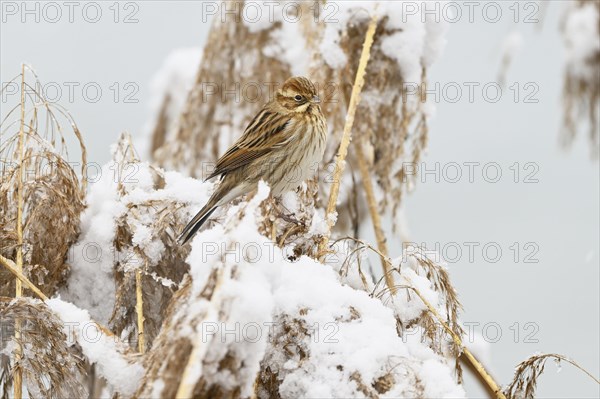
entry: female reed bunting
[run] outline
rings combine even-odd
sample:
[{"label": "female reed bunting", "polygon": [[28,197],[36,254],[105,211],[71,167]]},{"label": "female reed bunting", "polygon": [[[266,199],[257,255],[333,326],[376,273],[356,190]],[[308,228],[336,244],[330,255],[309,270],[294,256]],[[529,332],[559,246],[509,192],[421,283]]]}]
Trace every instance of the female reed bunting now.
[{"label": "female reed bunting", "polygon": [[181,244],[188,242],[218,207],[254,190],[261,179],[270,184],[272,195],[277,196],[297,187],[309,177],[314,168],[322,159],[325,148],[327,132],[326,120],[322,113],[316,88],[311,81],[304,77],[292,77],[285,81],[281,89],[277,91],[275,97],[263,107],[250,123],[240,138],[217,161],[215,170],[206,180],[220,176],[221,182],[206,204],[184,228],[178,239]]}]

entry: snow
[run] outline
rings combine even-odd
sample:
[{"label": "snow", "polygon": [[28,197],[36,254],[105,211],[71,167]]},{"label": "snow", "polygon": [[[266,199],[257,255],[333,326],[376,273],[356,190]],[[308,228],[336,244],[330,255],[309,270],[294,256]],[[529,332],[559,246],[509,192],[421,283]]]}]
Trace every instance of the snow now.
[{"label": "snow", "polygon": [[80,345],[83,352],[90,362],[97,365],[97,369],[100,375],[105,378],[114,390],[128,397],[133,395],[144,373],[142,365],[128,360],[123,356],[118,343],[112,338],[103,334],[91,319],[88,312],[58,298],[52,298],[45,303],[61,318],[64,324],[63,331],[73,345],[75,341]]},{"label": "snow", "polygon": [[[421,83],[422,68],[431,66],[440,56],[446,44],[445,34],[449,25],[442,19],[436,23],[434,15],[424,15],[420,7],[425,7],[425,3],[393,1],[348,1],[335,3],[338,8],[335,15],[336,21],[325,22],[325,31],[320,46],[320,50],[325,60],[330,67],[338,69],[346,64],[347,58],[340,46],[342,33],[349,24],[367,20],[372,15],[377,14],[382,19],[387,16],[385,28],[393,33],[382,37],[381,44],[381,51],[387,56],[396,60],[406,82]],[[411,3],[409,8],[417,7],[416,12],[405,12],[409,7],[404,7],[404,3]]]},{"label": "snow", "polygon": [[114,305],[115,289],[113,274],[113,265],[115,250],[113,242],[116,231],[116,220],[119,215],[126,211],[124,204],[120,202],[117,193],[110,164],[103,167],[100,180],[91,185],[90,191],[87,197],[87,207],[81,217],[81,235],[77,243],[72,247],[70,261],[71,269],[66,288],[60,291],[62,297],[80,307],[88,310],[94,319],[104,324],[108,322]]},{"label": "snow", "polygon": [[[404,288],[399,293],[394,299],[393,305],[396,313],[403,322],[407,323],[418,318],[427,308],[423,302],[417,298],[415,294],[412,290]],[[406,286],[410,286],[416,288],[425,298],[430,303],[437,304],[439,300],[437,292],[431,289],[431,282],[426,278],[419,275],[413,270],[409,269],[405,269],[398,281],[399,285]]]},{"label": "snow", "polygon": [[[395,311],[366,292],[341,283],[338,273],[330,267],[305,256],[292,263],[285,258],[285,250],[272,245],[268,239],[258,233],[255,227],[259,216],[259,205],[268,194],[268,187],[262,182],[257,193],[249,203],[242,203],[230,208],[222,224],[199,233],[192,243],[192,251],[188,258],[195,294],[201,293],[214,267],[222,270],[224,278],[210,303],[229,303],[225,319],[227,331],[235,331],[234,323],[239,323],[242,327],[254,322],[263,328],[258,341],[242,335],[230,340],[231,334],[220,337],[225,340],[223,345],[209,345],[207,357],[217,360],[229,350],[245,365],[242,392],[242,396],[249,393],[262,357],[281,380],[280,393],[283,398],[308,397],[360,397],[364,395],[350,376],[359,374],[369,387],[371,382],[389,373],[395,374],[395,385],[386,395],[393,396],[415,395],[415,383],[408,378],[403,381],[398,373],[408,373],[420,379],[428,396],[443,397],[464,397],[464,390],[454,382],[451,369],[442,358],[418,340],[405,340],[397,335]],[[298,337],[295,343],[305,347],[306,357],[284,355],[286,350],[278,339],[292,320],[308,328],[313,334]],[[410,270],[411,279],[432,303],[437,303],[437,294],[431,290],[429,281]],[[228,374],[215,368],[211,373],[204,369],[204,377],[226,385]],[[206,244],[220,244],[221,253],[206,255]],[[413,318],[423,310],[423,305],[416,306],[414,298],[409,307]],[[259,249],[258,256],[249,257],[243,248]],[[230,270],[235,270],[235,279],[227,279]],[[267,341],[266,330],[272,332]]]},{"label": "snow", "polygon": [[[249,204],[242,223],[234,229],[226,223],[201,232],[192,240],[192,251],[189,256],[190,272],[193,282],[192,297],[199,296],[214,268],[219,268],[221,276],[210,301],[204,301],[194,306],[194,310],[202,315],[202,332],[189,332],[196,335],[196,340],[201,340],[200,346],[202,362],[196,362],[196,366],[191,372],[193,377],[202,375],[209,384],[217,384],[230,389],[232,384],[240,384],[242,397],[248,397],[252,391],[255,377],[259,370],[259,364],[265,350],[267,335],[262,333],[256,340],[243,333],[249,325],[261,326],[270,319],[273,305],[271,297],[260,294],[268,291],[269,287],[265,276],[255,271],[256,264],[252,263],[239,246],[230,244],[240,243],[261,244],[258,242],[248,241],[244,238],[253,237],[262,242],[266,242],[265,238],[257,234],[252,213],[266,197],[270,190],[263,183]],[[227,354],[241,360],[237,378],[232,378],[229,370],[220,368],[220,362]],[[230,208],[226,218],[237,221],[237,212],[245,205],[241,204]],[[220,254],[207,253],[207,249],[215,246],[221,250]],[[233,266],[236,270],[236,279],[227,278]],[[189,314],[189,319],[194,320],[196,314]]]},{"label": "snow", "polygon": [[[438,356],[419,342],[406,343],[396,333],[396,321],[392,310],[382,304],[380,300],[371,298],[366,292],[339,284],[337,276],[331,269],[308,258],[303,258],[297,263],[284,266],[275,284],[274,295],[278,313],[300,316],[300,309],[308,309],[302,319],[306,324],[318,330],[320,334],[307,339],[309,359],[287,361],[285,375],[280,392],[283,397],[351,397],[362,396],[354,384],[343,383],[357,371],[365,381],[372,381],[388,372],[388,365],[402,365],[424,374],[428,372],[420,363],[426,361],[438,366],[436,371],[444,378],[423,380],[430,390],[437,389],[435,397],[451,396],[456,397],[464,396],[462,389],[453,382],[450,370]],[[393,390],[385,394],[391,396],[405,396],[414,389],[411,384],[397,380]],[[353,321],[353,314],[360,315]]]},{"label": "snow", "polygon": [[265,30],[270,29],[270,43],[262,49],[263,55],[286,62],[290,67],[293,75],[307,75],[310,57],[307,57],[306,42],[301,30],[301,19],[297,17],[296,12],[302,16],[302,12],[298,2],[288,0],[275,2],[244,2],[243,22],[250,32],[255,33]]},{"label": "snow", "polygon": [[435,381],[435,384],[426,384],[424,387],[423,397],[428,398],[449,398],[464,397],[465,394],[462,388],[458,387],[449,391],[447,387],[451,387],[453,383],[452,377],[448,375],[447,367],[431,359],[428,360],[424,361],[418,373],[421,379],[425,381]]},{"label": "snow", "polygon": [[142,225],[136,225],[135,228],[134,234],[132,238],[132,244],[140,248],[144,253],[157,262],[160,260],[165,249],[165,247],[161,240],[152,237],[153,232],[148,226]]},{"label": "snow", "polygon": [[[419,298],[403,289],[391,300],[384,301],[371,295],[373,287],[369,276],[366,288],[353,259],[344,277],[340,272],[349,248],[341,248],[324,264],[304,255],[292,263],[286,256],[290,248],[279,248],[257,230],[261,204],[269,195],[269,187],[261,181],[256,194],[248,201],[222,208],[223,221],[198,233],[192,242],[192,250],[188,258],[192,280],[192,298],[198,298],[215,269],[221,276],[212,298],[194,304],[186,318],[189,322],[177,334],[196,338],[200,359],[188,375],[193,379],[202,376],[208,384],[216,384],[226,389],[239,386],[243,397],[252,395],[256,374],[267,365],[278,374],[281,398],[310,397],[363,397],[365,389],[380,379],[391,377],[393,381],[385,396],[464,397],[464,390],[453,380],[452,359],[438,355],[416,336],[400,337],[397,332],[397,318],[404,323],[417,319],[426,309]],[[50,305],[62,318],[91,362],[97,363],[100,372],[114,389],[127,397],[136,390],[145,369],[123,357],[115,340],[100,334],[93,327],[93,339],[89,339],[91,320],[90,315],[104,323],[112,311],[114,294],[113,270],[115,258],[100,259],[100,266],[82,257],[75,257],[68,287],[62,294],[75,304],[53,298]],[[87,240],[100,242],[103,249],[114,249],[115,219],[130,217],[129,205],[152,200],[168,200],[189,205],[180,211],[191,216],[207,199],[214,185],[172,172],[164,172],[165,188],[155,189],[151,169],[147,163],[139,163],[134,181],[125,182],[121,188],[114,178],[115,163],[111,162],[103,168],[104,173],[100,181],[92,186],[88,199],[89,207],[82,218],[82,238],[74,248],[82,248]],[[396,277],[398,284],[413,286],[443,314],[443,303],[429,280],[419,274],[415,262],[402,263],[402,275]],[[151,214],[144,214],[128,221],[134,228],[133,243],[143,249],[153,263],[159,261],[163,248],[152,239]],[[296,212],[301,205],[295,192],[283,195],[283,205]],[[310,231],[326,231],[323,209],[316,211]],[[225,356],[236,358],[235,370],[219,367]],[[293,341],[291,355],[288,342],[290,328],[299,330]],[[157,382],[151,388],[156,392],[162,392],[165,383]],[[200,328],[194,320],[202,320]]]},{"label": "snow", "polygon": [[151,396],[151,397],[156,398],[161,397],[161,394],[165,386],[165,384],[163,380],[161,379],[159,379],[155,381],[153,385],[153,390]]},{"label": "snow", "polygon": [[[202,49],[197,47],[191,48],[181,48],[172,50],[170,54],[166,57],[161,68],[152,79],[150,86],[151,94],[163,94],[168,93],[179,109],[187,99],[187,94],[193,86],[194,80],[200,66],[200,62],[202,57]],[[153,114],[157,113],[161,105],[161,97],[153,96],[151,105],[153,110]]]},{"label": "snow", "polygon": [[[446,44],[445,34],[449,26],[444,20],[435,22],[435,16],[428,15],[424,18],[420,8],[425,6],[411,1],[411,6],[418,7],[417,12],[406,12],[401,1],[343,1],[335,3],[335,12],[333,16],[328,8],[321,10],[319,22],[324,24],[325,28],[318,48],[325,61],[331,68],[340,69],[347,63],[347,57],[340,45],[342,34],[350,23],[368,20],[375,12],[381,17],[388,16],[385,28],[395,33],[383,37],[381,43],[381,52],[396,61],[406,81],[420,83],[422,68],[431,66],[441,54]],[[243,22],[250,32],[255,33],[269,29],[271,41],[262,50],[263,55],[286,62],[294,75],[304,75],[308,73],[310,59],[307,55],[307,44],[303,34],[301,18],[297,17],[296,13],[310,13],[313,7],[302,10],[295,1],[286,0],[277,2],[246,2],[243,11]]]},{"label": "snow", "polygon": [[316,209],[309,229],[309,235],[325,235],[328,230],[328,225],[325,216],[325,209]]},{"label": "snow", "polygon": [[[148,201],[178,201],[191,204],[188,210],[198,210],[207,200],[212,183],[205,183],[182,175],[176,172],[164,172],[165,188],[155,190],[153,176],[149,163],[139,163],[131,166],[133,173],[129,174],[126,167],[121,179],[125,194],[121,196],[119,192],[119,181],[118,177],[119,163],[112,161],[103,167],[99,181],[92,185],[86,200],[88,205],[81,218],[81,233],[79,241],[72,247],[71,270],[66,287],[60,291],[61,297],[89,311],[94,320],[107,325],[113,311],[115,294],[114,269],[119,260],[126,272],[142,266],[138,256],[125,252],[119,252],[114,245],[117,219],[124,217],[134,229],[132,242],[139,247],[150,260],[150,267],[156,265],[160,260],[165,249],[160,239],[152,235],[151,227],[158,217],[153,212],[132,214],[129,208],[133,204],[139,204]],[[169,280],[160,282],[166,285],[172,284]]]},{"label": "snow", "polygon": [[283,194],[282,196],[281,203],[286,209],[288,211],[291,213],[295,213],[300,210],[299,205],[299,203],[298,198],[294,192],[290,191],[288,192]]}]

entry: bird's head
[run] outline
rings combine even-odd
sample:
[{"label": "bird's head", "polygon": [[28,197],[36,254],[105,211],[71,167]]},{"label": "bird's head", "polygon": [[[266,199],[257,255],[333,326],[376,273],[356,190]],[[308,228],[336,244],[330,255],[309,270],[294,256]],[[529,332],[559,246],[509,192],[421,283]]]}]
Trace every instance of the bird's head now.
[{"label": "bird's head", "polygon": [[308,111],[312,108],[318,108],[320,101],[316,88],[310,80],[304,77],[291,77],[285,81],[281,89],[277,92],[276,99],[279,105],[292,112],[304,112]]}]

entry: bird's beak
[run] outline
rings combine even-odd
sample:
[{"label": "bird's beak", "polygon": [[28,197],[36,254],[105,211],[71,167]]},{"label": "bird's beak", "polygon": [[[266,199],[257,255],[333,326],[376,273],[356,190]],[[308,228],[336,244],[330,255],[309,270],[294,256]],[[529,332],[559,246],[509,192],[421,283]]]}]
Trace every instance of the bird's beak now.
[{"label": "bird's beak", "polygon": [[319,104],[321,101],[320,97],[316,95],[314,96],[313,97],[312,102],[315,103]]}]

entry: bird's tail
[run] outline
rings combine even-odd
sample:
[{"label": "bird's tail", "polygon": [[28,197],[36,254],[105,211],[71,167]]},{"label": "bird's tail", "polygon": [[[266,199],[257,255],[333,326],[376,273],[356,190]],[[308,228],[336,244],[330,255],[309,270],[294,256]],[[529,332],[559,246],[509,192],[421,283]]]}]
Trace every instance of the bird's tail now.
[{"label": "bird's tail", "polygon": [[188,242],[196,233],[204,223],[208,220],[211,215],[217,208],[217,207],[212,198],[194,217],[185,227],[177,239],[181,246]]}]

